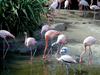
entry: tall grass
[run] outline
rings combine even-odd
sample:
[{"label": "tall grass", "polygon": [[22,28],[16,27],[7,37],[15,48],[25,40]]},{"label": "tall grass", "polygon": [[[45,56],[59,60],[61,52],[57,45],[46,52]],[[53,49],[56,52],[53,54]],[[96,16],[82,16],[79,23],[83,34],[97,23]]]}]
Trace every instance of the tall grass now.
[{"label": "tall grass", "polygon": [[42,21],[41,22],[42,17],[41,19],[41,14],[44,14],[45,12],[45,10],[43,6],[42,5],[48,1],[46,0],[0,0],[0,29],[5,29],[11,32],[16,35],[20,35],[21,34],[25,31],[26,31],[30,33],[31,33],[35,30],[39,28],[39,24],[40,25]]}]

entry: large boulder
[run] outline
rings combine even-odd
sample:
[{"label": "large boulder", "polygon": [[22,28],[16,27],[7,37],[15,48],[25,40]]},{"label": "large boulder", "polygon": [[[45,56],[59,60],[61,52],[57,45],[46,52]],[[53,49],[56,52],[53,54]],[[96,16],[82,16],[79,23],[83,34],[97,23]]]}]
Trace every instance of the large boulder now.
[{"label": "large boulder", "polygon": [[57,23],[53,24],[50,26],[56,30],[61,31],[65,31],[67,28],[67,24],[65,23]]}]

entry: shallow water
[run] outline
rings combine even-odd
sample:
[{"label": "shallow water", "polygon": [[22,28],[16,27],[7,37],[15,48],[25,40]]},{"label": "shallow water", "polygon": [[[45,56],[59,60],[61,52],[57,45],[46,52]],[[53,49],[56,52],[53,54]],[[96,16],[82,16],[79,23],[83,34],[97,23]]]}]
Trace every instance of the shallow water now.
[{"label": "shallow water", "polygon": [[[59,63],[55,60],[50,61],[45,63],[44,62],[41,57],[35,57],[32,63],[33,64],[31,64],[28,56],[24,56],[20,55],[19,56],[17,55],[13,55],[13,58],[8,61],[6,59],[6,61],[3,67],[6,68],[2,70],[0,75],[66,75],[66,70],[65,65],[63,65],[60,63]],[[77,68],[77,75],[99,75],[100,73],[100,66],[99,68],[97,64],[97,66],[95,65],[93,65],[89,66],[85,64],[79,65],[78,63]],[[70,74],[70,75],[74,75],[73,67],[72,69],[71,67]],[[80,68],[81,66],[81,70]],[[74,68],[74,65],[73,66]]]},{"label": "shallow water", "polygon": [[[68,23],[69,25],[68,24],[68,29],[65,31],[63,31],[64,34],[68,36],[69,42],[65,46],[69,47],[70,50],[68,54],[72,55],[73,56],[80,55],[81,51],[82,53],[83,47],[82,43],[85,37],[90,36],[90,35],[95,37],[97,40],[96,44],[92,46],[93,58],[93,63],[92,65],[88,65],[87,63],[88,57],[87,59],[88,54],[87,52],[84,56],[85,63],[81,65],[79,63],[77,66],[77,74],[75,75],[100,75],[100,49],[99,51],[100,47],[100,21],[95,20],[95,21],[92,19],[88,19],[80,17],[76,15],[70,14],[72,15],[68,15],[67,11],[62,11],[64,12],[60,11],[62,12],[58,13],[62,15],[58,15],[55,19],[55,22],[59,23],[60,22]],[[63,64],[57,62],[54,56],[49,58],[50,61],[45,63],[42,58],[42,56],[35,57],[32,62],[31,64],[30,62],[30,58],[29,56],[25,56],[18,54],[14,54],[10,55],[7,59],[2,61],[3,63],[3,65],[1,64],[3,68],[2,70],[1,68],[0,75],[66,75],[66,70],[65,65],[61,65]],[[70,73],[70,75],[74,75],[73,68],[71,68]]]}]

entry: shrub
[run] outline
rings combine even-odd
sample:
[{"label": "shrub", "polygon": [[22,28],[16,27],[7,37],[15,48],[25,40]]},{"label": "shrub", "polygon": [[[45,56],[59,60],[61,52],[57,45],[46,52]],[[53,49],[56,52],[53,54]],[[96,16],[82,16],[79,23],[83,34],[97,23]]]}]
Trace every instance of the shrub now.
[{"label": "shrub", "polygon": [[4,29],[9,31],[15,35],[18,35],[23,34],[24,31],[26,31],[30,33],[33,33],[34,30],[38,29],[40,24],[41,24],[42,20],[41,22],[42,17],[41,19],[41,14],[44,14],[45,13],[45,9],[42,5],[45,3],[46,3],[47,0],[0,0],[0,29]]}]

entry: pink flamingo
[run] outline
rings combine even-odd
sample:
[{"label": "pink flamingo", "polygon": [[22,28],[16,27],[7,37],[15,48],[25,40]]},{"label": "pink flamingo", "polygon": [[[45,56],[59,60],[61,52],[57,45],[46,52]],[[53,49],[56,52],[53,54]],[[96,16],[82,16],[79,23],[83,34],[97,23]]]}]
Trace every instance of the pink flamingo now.
[{"label": "pink flamingo", "polygon": [[[31,56],[30,58],[31,62],[33,58],[32,57],[32,46],[34,46],[35,47],[37,43],[38,42],[34,39],[36,38],[30,37],[28,37],[26,32],[24,32],[25,36],[25,44],[29,49],[30,47]],[[36,49],[35,50],[33,56],[35,55]]]},{"label": "pink flamingo", "polygon": [[44,51],[43,58],[46,59],[46,53],[48,46],[48,41],[52,39],[60,34],[61,34],[61,32],[54,30],[50,30],[46,32],[45,35],[45,43],[46,43]]},{"label": "pink flamingo", "polygon": [[81,53],[80,57],[80,61],[82,64],[82,58],[85,53],[86,53],[87,49],[88,46],[89,48],[89,64],[93,63],[92,62],[91,60],[92,60],[91,54],[92,55],[91,47],[94,43],[95,45],[96,39],[94,37],[90,36],[88,36],[88,37],[84,39],[83,43],[84,47],[84,51]]},{"label": "pink flamingo", "polygon": [[10,37],[14,39],[16,37],[14,35],[9,32],[5,30],[0,30],[0,37],[3,38],[7,45],[8,46],[6,50],[5,49],[5,53],[3,50],[3,60],[5,58],[9,48],[8,40],[7,42],[6,37]]}]

